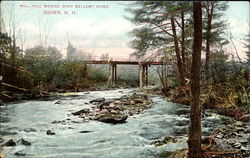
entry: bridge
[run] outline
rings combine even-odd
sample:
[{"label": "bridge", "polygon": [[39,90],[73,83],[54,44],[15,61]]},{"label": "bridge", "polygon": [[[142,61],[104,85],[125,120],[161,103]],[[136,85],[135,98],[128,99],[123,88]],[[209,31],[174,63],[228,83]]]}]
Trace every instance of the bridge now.
[{"label": "bridge", "polygon": [[138,65],[139,67],[139,86],[142,87],[147,86],[148,84],[148,68],[152,65],[169,65],[170,63],[154,60],[155,61],[143,60],[122,59],[105,59],[91,59],[93,60],[88,59],[90,60],[85,60],[85,63],[88,64],[108,64],[109,66],[109,76],[108,83],[112,85],[115,85],[117,82],[117,65]]}]

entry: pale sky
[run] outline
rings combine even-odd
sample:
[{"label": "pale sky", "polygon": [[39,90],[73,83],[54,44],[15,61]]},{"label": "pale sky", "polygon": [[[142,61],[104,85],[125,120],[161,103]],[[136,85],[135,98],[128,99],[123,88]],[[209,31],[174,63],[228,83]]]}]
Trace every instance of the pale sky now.
[{"label": "pale sky", "polygon": [[[123,17],[129,14],[123,9],[133,2],[125,1],[47,1],[21,1],[11,2],[3,1],[1,4],[1,13],[4,24],[2,28],[9,32],[9,22],[11,4],[14,4],[14,20],[18,40],[20,44],[21,39],[24,39],[24,49],[27,48],[33,47],[39,43],[39,32],[41,32],[44,38],[44,33],[48,35],[48,45],[55,46],[64,53],[66,52],[67,42],[70,41],[78,50],[81,49],[93,53],[98,56],[102,54],[108,53],[115,58],[120,58],[123,56],[127,56],[134,51],[128,47],[128,43],[133,37],[129,36],[128,32],[132,31],[135,26]],[[230,24],[233,35],[235,39],[235,43],[242,58],[245,57],[242,46],[241,41],[247,33],[249,29],[249,2],[244,2],[234,1],[229,3],[229,7],[224,18],[227,19]],[[47,14],[47,11],[60,11],[62,14]],[[61,8],[44,8],[44,5],[53,5]],[[68,14],[63,14],[66,10]],[[105,8],[97,8],[101,6]],[[73,7],[69,6],[69,5],[73,5]],[[82,8],[76,8],[76,6]],[[72,8],[64,8],[66,7],[70,7]]]}]

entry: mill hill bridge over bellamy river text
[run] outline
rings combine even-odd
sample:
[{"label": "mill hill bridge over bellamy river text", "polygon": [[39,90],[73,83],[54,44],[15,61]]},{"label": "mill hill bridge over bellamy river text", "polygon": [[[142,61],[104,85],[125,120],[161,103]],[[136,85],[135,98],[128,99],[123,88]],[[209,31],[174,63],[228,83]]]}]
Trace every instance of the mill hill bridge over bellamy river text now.
[{"label": "mill hill bridge over bellamy river text", "polygon": [[19,7],[22,8],[26,8],[31,9],[29,8],[38,9],[42,9],[43,14],[50,15],[60,15],[73,14],[77,14],[78,9],[88,9],[95,8],[104,9],[109,7],[109,6],[104,4],[92,5],[72,5],[54,4],[35,4],[30,5],[28,4],[20,4]]},{"label": "mill hill bridge over bellamy river text", "polygon": [[136,60],[138,61],[124,60],[101,60],[103,59],[98,60],[94,59],[96,60],[84,60],[86,64],[109,64],[109,84],[115,85],[117,80],[117,66],[118,64],[123,65],[138,65],[139,67],[139,81],[140,87],[147,86],[148,84],[148,67],[152,65],[165,65],[170,64],[165,62],[159,61],[144,61]]}]

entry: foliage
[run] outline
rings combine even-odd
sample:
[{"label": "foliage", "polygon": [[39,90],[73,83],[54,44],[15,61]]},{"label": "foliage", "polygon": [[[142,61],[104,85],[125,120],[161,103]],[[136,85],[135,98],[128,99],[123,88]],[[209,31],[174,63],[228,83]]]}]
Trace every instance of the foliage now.
[{"label": "foliage", "polygon": [[[165,48],[170,46],[171,47],[170,43],[174,41],[173,40],[172,37],[165,33],[161,28],[157,27],[159,25],[169,22],[170,18],[170,16],[168,16],[168,12],[172,11],[173,12],[177,10],[178,9],[177,4],[179,2],[161,1],[151,1],[143,2],[137,1],[134,6],[136,6],[135,9],[131,8],[127,8],[127,11],[133,14],[133,17],[128,19],[135,24],[139,26],[141,26],[135,29],[130,33],[136,38],[134,40],[130,42],[130,46],[135,49],[135,53],[131,54],[137,57],[141,57],[145,55],[148,50]],[[167,24],[163,28],[167,28]]]},{"label": "foliage", "polygon": [[[229,42],[225,37],[225,32],[227,28],[227,23],[226,21],[221,19],[221,18],[224,14],[224,13],[228,8],[228,2],[224,1],[205,1],[207,2],[202,2],[203,4],[203,13],[204,17],[203,24],[203,38],[204,40],[208,40],[208,37],[212,46],[217,46],[221,47],[229,43]],[[207,30],[209,29],[209,20],[211,20],[211,30]]]},{"label": "foliage", "polygon": [[1,59],[3,58],[7,58],[9,55],[11,42],[11,38],[6,34],[8,33],[4,33],[0,32],[0,43],[1,43],[0,47],[0,51]]},{"label": "foliage", "polygon": [[90,81],[99,82],[107,82],[108,78],[108,69],[109,69],[107,65],[103,66],[98,65],[96,66],[89,66],[88,69],[88,77],[87,77]]},{"label": "foliage", "polygon": [[[138,80],[139,80],[138,77],[137,66],[131,65],[133,66],[127,66],[129,65],[123,66],[124,65],[119,65],[117,68],[117,79],[118,85],[123,86],[134,86],[134,87],[139,85]],[[109,71],[109,66],[107,65],[102,66],[98,65],[96,66],[89,66],[88,69],[88,80],[101,83],[107,83],[108,79]]]},{"label": "foliage", "polygon": [[211,82],[212,80],[212,85],[206,83],[203,85],[202,92],[203,93],[201,98],[204,105],[209,108],[214,107],[219,108],[217,109],[224,108],[230,108],[234,107],[236,112],[242,107],[243,111],[247,109],[245,107],[250,105],[248,93],[250,92],[249,86],[250,86],[249,80],[247,76],[248,71],[246,65],[232,61],[226,61],[227,57],[223,54],[216,52],[218,53],[214,53],[211,59],[210,67],[212,75]]},{"label": "foliage", "polygon": [[67,52],[67,59],[69,60],[73,60],[77,59],[77,55],[76,52],[77,54],[76,48],[74,48],[72,44],[69,42],[68,41]]},{"label": "foliage", "polygon": [[59,50],[55,47],[50,46],[47,48],[46,48],[41,45],[37,45],[37,46],[25,50],[25,57],[28,58],[34,59],[34,60],[38,58],[42,58],[46,59],[46,57],[52,58],[55,59],[59,59],[63,56],[62,55]]},{"label": "foliage", "polygon": [[87,84],[88,83],[82,83],[82,81],[87,81],[83,78],[86,78],[87,70],[87,68],[84,62],[78,61],[67,61],[54,59],[53,57],[38,57],[40,58],[30,59],[23,59],[24,67],[34,75],[33,77],[28,77],[26,74],[26,81],[28,81],[32,87],[36,87],[38,91],[39,90],[50,91],[54,91],[58,88],[60,88],[71,89],[75,91],[79,91],[79,88],[85,88]]},{"label": "foliage", "polygon": [[247,58],[247,62],[250,66],[250,31],[246,36],[245,42],[243,43],[246,49],[245,53],[246,53]]}]

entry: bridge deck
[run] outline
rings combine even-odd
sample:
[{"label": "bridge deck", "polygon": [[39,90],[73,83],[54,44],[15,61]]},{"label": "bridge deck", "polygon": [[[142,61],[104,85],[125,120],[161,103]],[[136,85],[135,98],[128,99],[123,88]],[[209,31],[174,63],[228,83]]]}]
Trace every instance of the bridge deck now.
[{"label": "bridge deck", "polygon": [[167,62],[163,62],[149,61],[113,61],[97,60],[89,60],[84,62],[87,64],[118,64],[133,65],[145,64],[150,65],[164,65],[168,64]]}]

